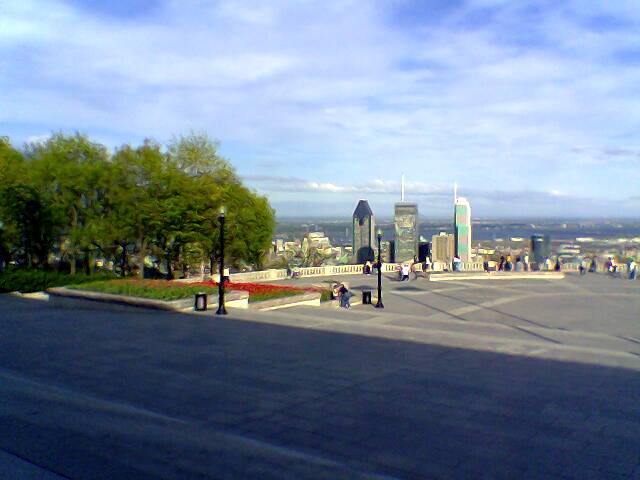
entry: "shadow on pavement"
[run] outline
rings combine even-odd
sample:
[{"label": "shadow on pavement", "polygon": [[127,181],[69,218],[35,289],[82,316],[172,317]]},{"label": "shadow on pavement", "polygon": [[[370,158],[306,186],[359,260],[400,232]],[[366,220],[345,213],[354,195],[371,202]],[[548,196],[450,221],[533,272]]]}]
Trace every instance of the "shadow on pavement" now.
[{"label": "shadow on pavement", "polygon": [[515,356],[402,341],[181,314],[161,313],[138,314],[54,309],[42,303],[0,300],[0,448],[69,478],[373,478],[375,473],[397,478],[513,479],[528,478],[632,478],[640,472],[640,375],[638,371]]}]

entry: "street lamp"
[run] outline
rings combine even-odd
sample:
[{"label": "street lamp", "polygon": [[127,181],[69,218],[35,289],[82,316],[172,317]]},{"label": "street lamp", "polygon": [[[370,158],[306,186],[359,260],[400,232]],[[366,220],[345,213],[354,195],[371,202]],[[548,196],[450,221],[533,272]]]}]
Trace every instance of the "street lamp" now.
[{"label": "street lamp", "polygon": [[377,236],[378,246],[378,259],[377,263],[378,269],[378,291],[377,302],[374,308],[384,308],[382,301],[382,274],[381,251],[381,245],[382,231],[378,230]]},{"label": "street lamp", "polygon": [[218,308],[216,312],[217,315],[225,315],[228,313],[225,307],[224,298],[224,234],[225,212],[225,207],[221,205],[219,214],[220,236],[220,250],[219,273],[218,296]]}]

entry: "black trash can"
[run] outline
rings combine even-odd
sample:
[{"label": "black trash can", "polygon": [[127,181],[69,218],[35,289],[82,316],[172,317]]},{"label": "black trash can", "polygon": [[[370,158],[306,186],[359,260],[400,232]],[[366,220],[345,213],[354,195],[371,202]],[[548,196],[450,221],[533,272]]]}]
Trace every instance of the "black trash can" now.
[{"label": "black trash can", "polygon": [[207,294],[205,293],[197,293],[196,295],[195,293],[194,306],[194,310],[197,311],[206,311],[207,309]]},{"label": "black trash can", "polygon": [[362,300],[363,304],[370,304],[372,303],[371,299],[371,295],[372,295],[370,290],[364,290],[362,293]]}]

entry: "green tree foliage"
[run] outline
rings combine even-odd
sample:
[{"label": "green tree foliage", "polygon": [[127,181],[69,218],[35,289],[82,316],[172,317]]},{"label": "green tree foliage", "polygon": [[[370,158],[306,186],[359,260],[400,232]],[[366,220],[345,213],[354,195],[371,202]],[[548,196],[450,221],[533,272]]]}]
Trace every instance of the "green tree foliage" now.
[{"label": "green tree foliage", "polygon": [[8,137],[0,137],[0,185],[5,187],[11,185],[24,182],[26,178],[23,155],[12,147]]},{"label": "green tree foliage", "polygon": [[[168,278],[172,278],[176,268],[184,270],[188,264],[210,263],[213,269],[219,258],[219,209],[224,204],[227,210],[226,261],[236,264],[250,264],[260,269],[269,246],[274,226],[274,214],[266,199],[243,186],[230,163],[217,154],[218,145],[203,134],[174,137],[166,149],[149,139],[137,147],[125,145],[110,154],[105,147],[78,133],[70,136],[58,132],[45,142],[28,144],[23,153],[11,147],[8,139],[0,138],[0,158],[4,220],[6,226],[0,230],[0,253],[7,263],[23,254],[25,265],[44,264],[53,245],[55,258],[69,263],[72,274],[83,262],[88,273],[95,258],[99,257],[114,264],[123,276],[133,268],[143,269],[146,259],[152,258],[162,262]],[[42,228],[37,231],[33,229],[34,222]]]},{"label": "green tree foliage", "polygon": [[101,178],[109,159],[106,148],[99,144],[92,142],[85,136],[78,133],[73,136],[67,136],[58,132],[45,142],[30,144],[27,148],[27,157],[30,177],[35,185],[54,209],[56,218],[60,227],[60,232],[65,241],[61,243],[61,254],[69,259],[72,275],[75,271],[78,258],[90,259],[95,241],[96,227],[95,223],[102,213],[102,203],[104,199],[104,191],[101,187]]},{"label": "green tree foliage", "polygon": [[46,264],[54,242],[54,234],[51,208],[43,200],[40,195],[33,187],[22,185],[12,185],[0,189],[0,220],[2,227],[1,238],[3,263],[7,263],[12,259],[19,263],[29,267]]}]

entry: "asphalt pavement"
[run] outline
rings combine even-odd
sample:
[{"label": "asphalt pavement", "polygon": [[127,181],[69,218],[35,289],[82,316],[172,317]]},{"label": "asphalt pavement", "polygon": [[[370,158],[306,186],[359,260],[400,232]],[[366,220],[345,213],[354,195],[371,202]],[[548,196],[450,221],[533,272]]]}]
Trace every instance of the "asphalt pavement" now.
[{"label": "asphalt pavement", "polygon": [[[385,278],[384,311],[363,304],[346,311],[328,303],[320,307],[296,307],[272,312],[232,311],[227,317],[159,312],[121,313],[52,308],[47,302],[4,295],[0,297],[0,475],[21,475],[14,478],[132,479],[250,478],[555,479],[640,479],[640,283],[589,275],[558,280],[516,280],[505,282],[395,282]],[[375,286],[375,277],[345,276],[355,292]]]}]

